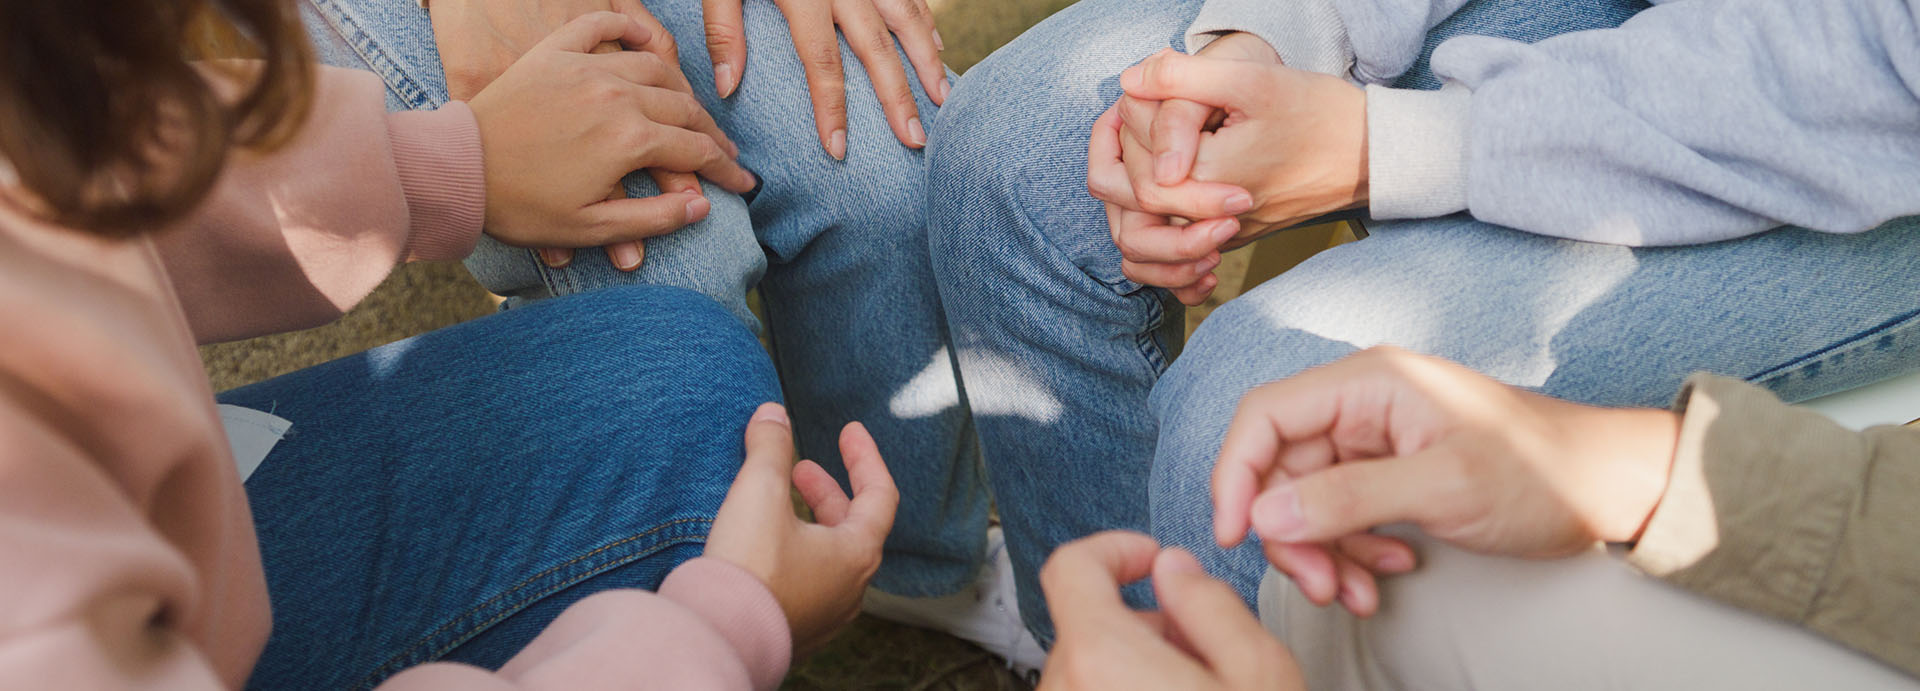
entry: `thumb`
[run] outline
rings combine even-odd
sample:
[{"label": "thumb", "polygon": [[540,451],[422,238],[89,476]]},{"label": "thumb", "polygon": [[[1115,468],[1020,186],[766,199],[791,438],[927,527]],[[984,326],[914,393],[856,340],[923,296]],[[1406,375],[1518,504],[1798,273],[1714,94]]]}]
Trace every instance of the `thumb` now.
[{"label": "thumb", "polygon": [[1271,688],[1271,684],[1260,683],[1260,673],[1278,661],[1291,666],[1291,657],[1258,621],[1238,594],[1227,584],[1208,575],[1190,552],[1178,548],[1170,548],[1160,553],[1154,561],[1152,575],[1155,592],[1169,626],[1190,649],[1233,688]]},{"label": "thumb", "polygon": [[746,40],[744,35],[743,4],[742,0],[702,0],[708,50],[713,68],[715,91],[720,98],[727,98],[736,90],[741,81],[746,63]]},{"label": "thumb", "polygon": [[1263,540],[1291,543],[1321,542],[1361,532],[1390,522],[1420,522],[1445,512],[1451,496],[1440,488],[1460,486],[1462,479],[1448,476],[1455,464],[1436,462],[1434,449],[1404,457],[1342,463],[1298,477],[1267,490],[1256,499],[1250,512],[1254,530]]},{"label": "thumb", "polygon": [[1121,85],[1129,96],[1150,100],[1183,99],[1214,107],[1242,106],[1250,96],[1265,91],[1259,86],[1267,80],[1266,68],[1253,62],[1192,56],[1168,50],[1157,54],[1138,64],[1128,68],[1121,74]]},{"label": "thumb", "polygon": [[628,47],[642,46],[652,39],[652,32],[628,16],[609,11],[599,11],[581,16],[567,23],[536,45],[536,49],[545,49],[588,54],[603,42],[616,41]]},{"label": "thumb", "polygon": [[783,487],[790,475],[794,454],[794,446],[791,426],[785,409],[781,404],[769,402],[761,405],[749,420],[745,434],[745,460],[735,484],[751,476],[766,474],[779,479]]}]

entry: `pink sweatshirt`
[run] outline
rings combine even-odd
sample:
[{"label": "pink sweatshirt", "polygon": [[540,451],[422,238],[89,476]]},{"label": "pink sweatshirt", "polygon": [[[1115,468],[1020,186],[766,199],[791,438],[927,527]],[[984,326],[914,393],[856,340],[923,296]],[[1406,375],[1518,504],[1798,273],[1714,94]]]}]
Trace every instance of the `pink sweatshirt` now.
[{"label": "pink sweatshirt", "polygon": [[[312,118],[295,142],[268,155],[235,154],[213,197],[189,220],[150,238],[114,242],[38,222],[0,203],[0,688],[212,688],[241,686],[263,647],[271,625],[270,609],[250,512],[194,344],[324,324],[365,296],[401,260],[459,258],[473,247],[484,213],[484,180],[478,130],[471,111],[458,102],[436,112],[384,114],[381,84],[369,74],[322,69]],[[426,664],[393,677],[385,689],[772,688],[790,660],[789,632],[778,602],[752,575],[721,560],[701,558],[674,570],[657,593],[612,590],[577,602],[497,673],[457,664]]]}]

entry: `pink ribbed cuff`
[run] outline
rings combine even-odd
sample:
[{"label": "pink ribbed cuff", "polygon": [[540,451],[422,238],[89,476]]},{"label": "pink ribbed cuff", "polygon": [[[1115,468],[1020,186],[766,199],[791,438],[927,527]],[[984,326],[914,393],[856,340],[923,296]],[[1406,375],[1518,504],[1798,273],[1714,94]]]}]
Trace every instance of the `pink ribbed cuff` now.
[{"label": "pink ribbed cuff", "polygon": [[486,201],[483,155],[477,122],[465,102],[450,102],[436,111],[410,111],[388,114],[387,124],[396,166],[409,209],[410,232],[404,256],[406,260],[458,260],[471,252],[483,227]]},{"label": "pink ribbed cuff", "polygon": [[703,557],[683,563],[666,578],[657,592],[696,613],[722,634],[736,650],[749,673],[756,689],[775,689],[782,680],[791,661],[792,643],[788,622],[778,602],[764,584],[751,574],[729,562],[717,558]]}]

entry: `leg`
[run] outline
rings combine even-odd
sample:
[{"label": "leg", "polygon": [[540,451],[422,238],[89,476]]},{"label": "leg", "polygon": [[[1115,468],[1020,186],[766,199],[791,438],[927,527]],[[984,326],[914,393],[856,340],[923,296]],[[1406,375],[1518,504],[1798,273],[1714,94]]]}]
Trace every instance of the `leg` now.
[{"label": "leg", "polygon": [[1920,368],[1920,315],[1910,299],[1920,287],[1905,258],[1920,250],[1920,221],[1902,220],[1866,234],[1843,236],[1791,229],[1705,246],[1641,250],[1547,239],[1457,217],[1379,225],[1371,238],[1325,252],[1216,311],[1200,328],[1185,356],[1169,370],[1153,394],[1152,407],[1162,429],[1152,479],[1154,533],[1164,541],[1194,549],[1211,569],[1250,597],[1266,564],[1255,546],[1223,553],[1212,541],[1210,475],[1228,421],[1245,391],[1371,345],[1388,343],[1452,359],[1509,383],[1587,403],[1621,406],[1665,406],[1688,374],[1702,370],[1754,380],[1796,401]]},{"label": "leg", "polygon": [[[1043,640],[1051,636],[1034,579],[1040,564],[1056,544],[1104,528],[1146,528],[1147,475],[1157,434],[1145,402],[1154,383],[1180,346],[1182,309],[1162,291],[1136,285],[1122,276],[1101,205],[1085,193],[1086,147],[1092,121],[1119,97],[1118,72],[1162,47],[1180,44],[1199,1],[1085,0],[1050,18],[969,72],[957,87],[935,131],[931,174],[932,249],[970,404],[976,413],[990,478],[1004,518],[1022,588],[1023,612]],[[1583,0],[1572,4],[1477,1],[1437,29],[1433,40],[1462,31],[1530,40],[1568,31],[1616,24],[1646,5],[1639,0]],[[1422,62],[1404,83],[1434,86]]]},{"label": "leg", "polygon": [[[799,449],[845,481],[836,444],[840,428],[854,419],[866,423],[888,458],[905,495],[875,587],[903,596],[933,596],[953,593],[976,579],[981,567],[988,506],[968,412],[961,404],[927,249],[924,156],[895,140],[859,61],[843,43],[849,129],[847,160],[835,161],[818,145],[800,64],[782,15],[772,2],[749,0],[744,6],[749,57],[738,93],[724,102],[714,98],[699,0],[649,0],[648,6],[682,45],[682,67],[716,120],[742,148],[741,161],[762,178],[763,185],[748,205],[754,227],[771,263],[761,287],[774,354],[793,413]],[[938,122],[939,110],[926,98],[916,77],[911,79],[923,121]]]},{"label": "leg", "polygon": [[1147,528],[1145,479],[1154,436],[1143,402],[1178,341],[1181,320],[1175,301],[1123,278],[1100,204],[1085,193],[1086,145],[1093,120],[1118,97],[1118,72],[1179,38],[1201,5],[1200,1],[1084,0],[1049,18],[969,71],[956,87],[932,135],[931,249],[960,364],[1018,579],[1022,616],[1043,642],[1053,637],[1036,579],[1039,566],[1056,545],[1106,528]]},{"label": "leg", "polygon": [[222,402],[276,413],[294,424],[247,485],[274,607],[274,633],[249,685],[256,688],[361,688],[423,661],[452,660],[497,668],[570,604],[601,589],[655,587],[675,565],[700,553],[709,525],[742,457],[744,422],[758,404],[779,398],[773,373],[753,336],[710,301],[680,289],[631,286],[512,310],[223,394]]},{"label": "leg", "polygon": [[[876,586],[903,595],[939,595],[958,589],[976,577],[988,510],[967,410],[961,405],[925,245],[924,161],[893,138],[860,63],[843,44],[850,142],[846,162],[834,162],[817,144],[800,65],[778,7],[762,0],[745,2],[748,60],[739,91],[725,102],[715,98],[699,1],[651,0],[646,5],[681,45],[682,66],[703,104],[742,150],[741,159],[764,183],[751,202],[709,186],[712,216],[688,228],[648,242],[647,260],[637,273],[618,272],[598,250],[581,252],[567,270],[549,270],[528,252],[484,240],[468,265],[490,290],[524,299],[584,292],[627,283],[677,285],[711,296],[752,325],[743,297],[773,260],[761,289],[801,451],[845,480],[836,443],[839,428],[852,419],[865,422],[888,457],[905,497]],[[393,107],[434,107],[445,100],[444,80],[427,16],[409,0],[308,0],[303,7],[324,59],[374,70],[385,79]],[[627,179],[630,194],[653,194],[652,182],[639,174]],[[923,120],[936,123],[937,111],[913,82]]]},{"label": "leg", "polygon": [[1312,606],[1284,577],[1272,572],[1260,588],[1262,621],[1286,642],[1301,663],[1310,689],[1332,691],[1386,690],[1407,688],[1478,690],[1622,688],[1648,689],[1775,688],[1914,689],[1919,683],[1869,658],[1786,623],[1727,606],[1650,579],[1600,551],[1555,561],[1526,561],[1484,556],[1453,549],[1407,531],[1426,561],[1420,571],[1384,582],[1382,612],[1362,621],[1340,608]]}]

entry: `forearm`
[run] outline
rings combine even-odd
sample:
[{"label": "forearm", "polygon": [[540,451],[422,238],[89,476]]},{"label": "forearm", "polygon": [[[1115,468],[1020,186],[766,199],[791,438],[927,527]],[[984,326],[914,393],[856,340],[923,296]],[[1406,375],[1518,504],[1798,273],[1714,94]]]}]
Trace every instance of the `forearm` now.
[{"label": "forearm", "polygon": [[462,665],[434,664],[407,670],[382,687],[385,691],[429,691],[443,689],[492,689],[521,691],[612,688],[703,689],[773,689],[783,678],[792,652],[787,621],[772,594],[751,575],[737,567],[710,557],[687,562],[670,574],[657,593],[632,590],[607,591],[588,597],[570,607],[495,674]]},{"label": "forearm", "polygon": [[[1370,99],[1369,123],[1424,121],[1454,146],[1435,145],[1436,137],[1393,139],[1387,132],[1373,131],[1374,215],[1379,218],[1431,216],[1466,210],[1481,220],[1557,237],[1631,245],[1695,244],[1734,238],[1790,224],[1831,232],[1859,232],[1920,210],[1920,198],[1911,193],[1911,171],[1920,166],[1920,103],[1908,76],[1920,73],[1914,5],[1908,0],[1850,0],[1822,3],[1787,0],[1690,0],[1649,9],[1616,29],[1568,34],[1531,45],[1480,37],[1451,40],[1434,52],[1434,71],[1453,88],[1452,100],[1433,93]],[[1396,186],[1388,169],[1410,161],[1455,175]]]},{"label": "forearm", "polygon": [[319,325],[336,317],[368,294],[403,259],[458,259],[468,252],[479,235],[484,209],[484,180],[478,132],[472,113],[458,102],[436,111],[387,114],[380,81],[368,73],[322,68],[309,117],[295,137],[272,152],[235,152],[211,195],[195,214],[155,238],[198,341],[213,342]]},{"label": "forearm", "polygon": [[1920,583],[1920,524],[1912,520],[1911,509],[1920,499],[1920,430],[1899,427],[1852,432],[1810,411],[1783,404],[1763,390],[1733,380],[1703,376],[1693,378],[1676,407],[1686,414],[1668,487],[1629,559],[1642,570],[1688,589],[1742,608],[1790,621],[1915,674],[1920,674],[1920,606],[1911,595],[1913,584]]}]

